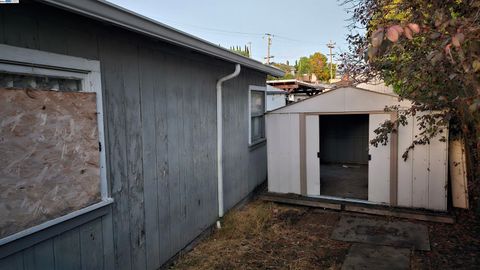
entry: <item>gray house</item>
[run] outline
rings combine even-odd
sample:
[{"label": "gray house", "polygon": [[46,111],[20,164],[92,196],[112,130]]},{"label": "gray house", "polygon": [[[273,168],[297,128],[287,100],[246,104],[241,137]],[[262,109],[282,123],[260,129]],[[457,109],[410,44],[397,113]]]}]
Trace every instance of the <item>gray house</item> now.
[{"label": "gray house", "polygon": [[283,72],[103,1],[83,0],[37,1],[23,0],[18,4],[0,5],[0,269],[157,269],[217,221],[221,216],[266,180],[267,169],[264,122],[265,102],[265,83],[267,75],[283,76]]}]

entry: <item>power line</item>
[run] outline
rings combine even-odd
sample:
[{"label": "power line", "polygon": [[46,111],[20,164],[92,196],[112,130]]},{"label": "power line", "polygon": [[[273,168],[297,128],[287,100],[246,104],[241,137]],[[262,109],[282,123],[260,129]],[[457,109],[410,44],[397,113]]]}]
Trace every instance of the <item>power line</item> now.
[{"label": "power line", "polygon": [[[254,36],[259,37],[264,36],[266,35],[261,33],[247,32],[235,31],[223,29],[207,27],[178,22],[167,20],[173,23],[179,24],[191,27],[208,31],[221,33],[232,34],[241,35]],[[289,41],[303,43],[307,43],[317,45],[325,45],[314,42],[292,38],[286,36],[274,34],[270,34],[276,38],[277,38]]]},{"label": "power line", "polygon": [[259,37],[263,35],[264,34],[255,33],[243,32],[235,31],[231,31],[219,29],[203,27],[193,26],[194,25],[190,26],[193,27],[204,30],[215,32],[231,34],[245,35],[250,36],[257,36]]},{"label": "power line", "polygon": [[216,28],[207,27],[203,26],[196,25],[169,20],[164,20],[169,22],[194,28],[201,29],[208,31],[224,33],[232,34],[247,35],[254,36],[258,36],[260,37],[264,35],[262,33],[244,32],[238,31],[234,31]]},{"label": "power line", "polygon": [[[263,33],[246,32],[238,31],[234,31],[223,29],[207,27],[185,23],[172,21],[170,20],[165,20],[173,23],[207,31],[225,34],[234,35],[241,35],[253,37],[260,37],[267,38],[267,56],[263,58],[265,59],[267,64],[270,64],[272,58],[275,58],[271,54],[271,49],[272,41],[273,37],[283,40],[298,43],[316,45],[315,46],[325,45],[329,46],[332,43],[320,43],[292,38],[282,35],[273,34],[269,33],[261,34]],[[249,42],[249,48],[251,54],[251,42]],[[331,63],[330,67],[332,70],[332,59],[331,59]],[[332,58],[332,54],[330,57]],[[333,76],[331,73],[331,77]]]}]

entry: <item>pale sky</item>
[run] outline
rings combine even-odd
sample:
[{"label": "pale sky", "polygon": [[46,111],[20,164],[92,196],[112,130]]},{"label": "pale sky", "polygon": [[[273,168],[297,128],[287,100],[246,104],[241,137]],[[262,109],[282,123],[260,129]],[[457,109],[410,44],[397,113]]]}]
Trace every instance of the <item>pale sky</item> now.
[{"label": "pale sky", "polygon": [[251,42],[253,58],[263,62],[267,49],[267,40],[262,38],[264,33],[270,33],[274,35],[271,50],[274,62],[284,62],[288,59],[292,65],[300,57],[309,55],[320,50],[324,55],[328,53],[327,43],[331,40],[336,43],[335,53],[348,50],[345,38],[349,31],[346,27],[348,24],[347,20],[350,16],[340,4],[342,0],[235,0],[133,0],[109,0],[113,3],[170,26],[227,48],[231,46],[243,46]]}]

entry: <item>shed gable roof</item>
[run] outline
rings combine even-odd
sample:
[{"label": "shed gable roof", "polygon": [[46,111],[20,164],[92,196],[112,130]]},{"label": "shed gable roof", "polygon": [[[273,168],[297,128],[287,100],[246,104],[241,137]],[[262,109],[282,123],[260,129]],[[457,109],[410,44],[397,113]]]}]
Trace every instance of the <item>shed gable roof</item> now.
[{"label": "shed gable roof", "polygon": [[407,100],[399,101],[397,95],[388,94],[352,87],[345,87],[328,91],[318,95],[278,109],[270,112],[270,114],[279,113],[319,113],[364,112],[384,111],[385,106],[399,105],[406,108],[411,106],[411,102]]}]

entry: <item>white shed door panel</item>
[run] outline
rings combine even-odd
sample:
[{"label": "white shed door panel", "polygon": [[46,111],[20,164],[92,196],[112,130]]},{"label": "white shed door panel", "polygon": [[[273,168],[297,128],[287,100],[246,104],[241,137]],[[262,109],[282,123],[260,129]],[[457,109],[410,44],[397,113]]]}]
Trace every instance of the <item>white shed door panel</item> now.
[{"label": "white shed door panel", "polygon": [[411,144],[413,140],[414,134],[414,122],[413,117],[408,117],[408,123],[404,126],[400,125],[398,129],[398,158],[397,156],[398,164],[398,183],[397,202],[399,206],[408,207],[413,207],[413,201],[412,197],[413,193],[413,164],[412,151],[410,151],[409,159],[405,160],[403,159],[403,155],[405,151]]},{"label": "white shed door panel", "polygon": [[432,139],[429,145],[429,163],[428,170],[429,174],[428,185],[428,209],[444,211],[447,210],[447,186],[448,164],[448,145],[446,141],[440,141],[440,136]]},{"label": "white shed door panel", "polygon": [[[428,208],[428,181],[429,159],[429,149],[428,145],[416,145],[414,149],[409,154],[413,160],[413,171],[412,194],[412,206],[419,208]],[[421,131],[417,128],[417,124],[415,120],[413,132],[414,138],[419,135]]]},{"label": "white shed door panel", "polygon": [[447,194],[446,190],[447,178],[447,151],[448,145],[446,141],[440,141],[441,136],[431,139],[430,144],[422,145],[415,145],[414,149],[410,150],[408,154],[408,158],[405,162],[402,157],[405,151],[412,143],[415,138],[421,133],[416,117],[410,117],[406,126],[399,127],[398,162],[398,204],[401,206],[439,210],[443,211],[447,209]]},{"label": "white shed door panel", "polygon": [[320,161],[317,154],[320,150],[320,137],[319,123],[320,119],[318,115],[306,115],[305,123],[306,149],[306,169],[307,195],[320,195]]},{"label": "white shed door panel", "polygon": [[[386,145],[379,145],[377,148],[369,144],[369,154],[371,158],[368,165],[368,200],[373,202],[384,203],[390,203],[390,142]],[[369,141],[376,137],[374,130],[378,128],[383,123],[391,118],[390,114],[369,114]]]},{"label": "white shed door panel", "polygon": [[267,114],[266,119],[267,152],[268,172],[268,189],[270,192],[285,193],[291,193],[300,194],[300,159],[299,136],[299,114]]}]

